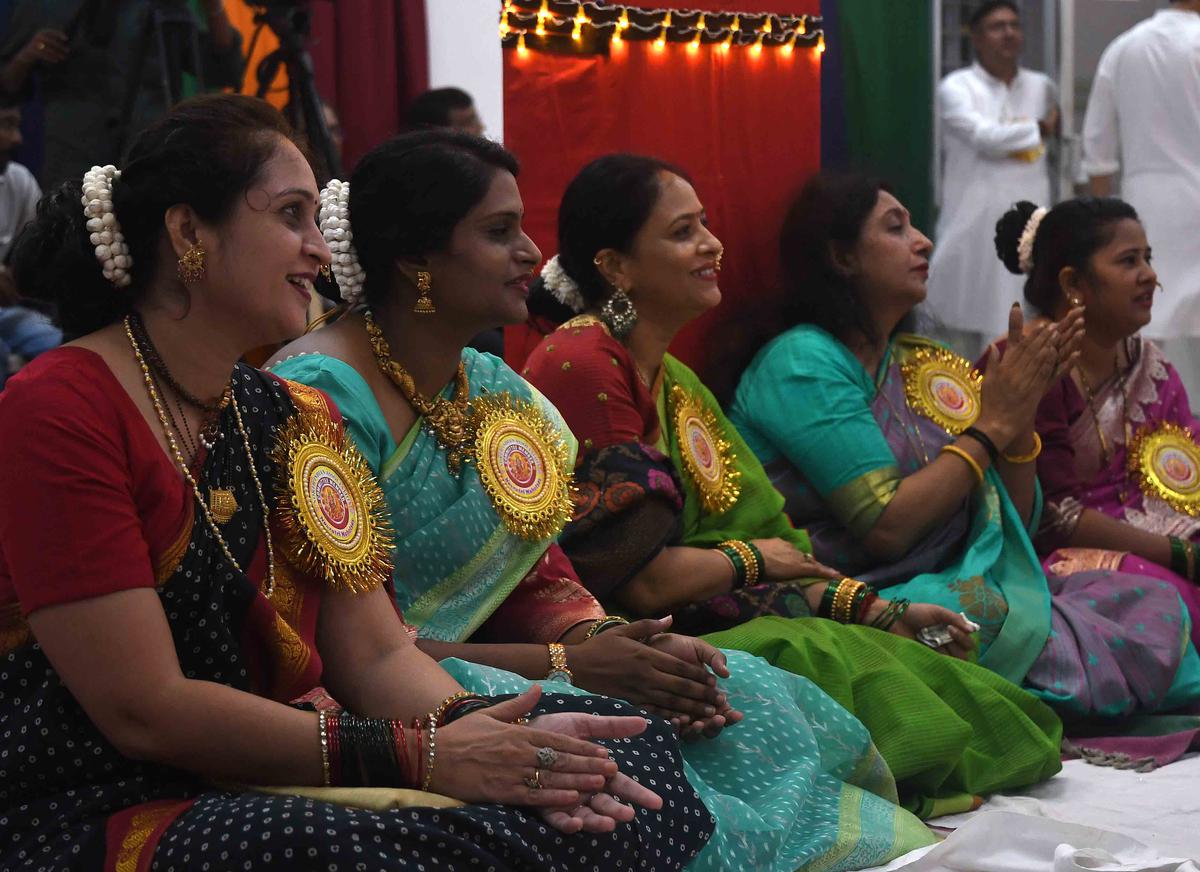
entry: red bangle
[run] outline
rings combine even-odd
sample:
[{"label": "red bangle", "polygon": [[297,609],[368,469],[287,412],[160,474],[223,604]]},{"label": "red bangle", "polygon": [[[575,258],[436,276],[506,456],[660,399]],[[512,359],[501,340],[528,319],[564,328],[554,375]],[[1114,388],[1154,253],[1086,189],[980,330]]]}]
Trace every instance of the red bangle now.
[{"label": "red bangle", "polygon": [[332,714],[327,716],[327,734],[329,742],[329,749],[331,768],[331,781],[333,786],[338,786],[341,782],[342,771],[340,747],[340,719],[338,715]]}]

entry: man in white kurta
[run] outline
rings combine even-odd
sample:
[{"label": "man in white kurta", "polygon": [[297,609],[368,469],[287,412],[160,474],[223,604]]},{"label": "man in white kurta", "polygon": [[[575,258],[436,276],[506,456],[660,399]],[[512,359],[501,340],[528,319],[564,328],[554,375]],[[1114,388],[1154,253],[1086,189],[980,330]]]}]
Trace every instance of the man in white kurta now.
[{"label": "man in white kurta", "polygon": [[1096,195],[1112,194],[1114,174],[1121,170],[1121,196],[1136,208],[1144,224],[1164,294],[1155,300],[1153,320],[1143,333],[1156,338],[1200,337],[1200,0],[1185,0],[1160,11],[1114,40],[1101,56],[1084,122],[1084,167]]},{"label": "man in white kurta", "polygon": [[950,74],[938,86],[937,103],[941,126],[943,161],[941,206],[928,285],[928,309],[942,326],[977,336],[957,338],[965,353],[972,353],[1006,330],[1011,303],[1021,299],[1022,279],[1009,273],[994,253],[995,222],[1017,201],[1026,200],[1049,206],[1050,182],[1044,143],[1058,125],[1054,83],[1043,74],[1018,67],[1023,41],[1019,17],[1013,3],[984,3],[972,18],[971,34],[977,60],[969,67]]}]

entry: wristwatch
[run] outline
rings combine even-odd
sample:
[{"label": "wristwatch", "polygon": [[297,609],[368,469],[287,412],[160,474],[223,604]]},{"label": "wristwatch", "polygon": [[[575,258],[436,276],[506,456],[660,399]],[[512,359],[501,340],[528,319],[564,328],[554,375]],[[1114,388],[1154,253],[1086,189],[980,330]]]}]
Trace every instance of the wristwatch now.
[{"label": "wristwatch", "polygon": [[573,685],[573,674],[568,667],[565,646],[560,643],[551,643],[548,645],[550,662],[550,669],[545,679],[552,681],[558,681]]}]

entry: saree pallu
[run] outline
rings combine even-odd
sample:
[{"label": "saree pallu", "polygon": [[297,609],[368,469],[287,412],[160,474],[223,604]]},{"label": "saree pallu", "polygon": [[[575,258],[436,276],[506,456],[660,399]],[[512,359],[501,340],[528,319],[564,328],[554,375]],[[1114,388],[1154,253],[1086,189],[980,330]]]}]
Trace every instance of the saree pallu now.
[{"label": "saree pallu", "polygon": [[[916,389],[921,365],[934,367],[943,390],[951,378],[968,379],[970,364],[922,337],[900,336],[891,342],[874,380],[843,345],[821,329],[804,324],[777,338],[757,356],[739,384],[734,413],[785,495],[794,521],[808,527],[816,556],[873,585],[884,597],[934,603],[962,612],[980,625],[978,663],[1028,688],[1069,715],[1110,717],[1160,710],[1193,701],[1200,690],[1200,660],[1189,643],[1189,617],[1170,583],[1138,572],[1145,564],[1119,554],[1054,553],[1041,565],[1028,532],[1037,527],[1041,507],[1039,490],[1028,530],[993,468],[954,514],[892,565],[876,562],[860,544],[905,477],[926,465],[954,438],[926,407],[942,401]],[[978,399],[950,387],[952,403],[978,403]],[[785,409],[777,406],[785,393],[792,405]]]},{"label": "saree pallu", "polygon": [[[741,652],[727,652],[732,678],[719,680],[723,692],[747,718],[715,739],[685,744],[682,752],[683,772],[717,822],[711,840],[689,868],[696,870],[738,869],[789,870],[800,868],[839,870],[874,865],[930,842],[929,830],[897,804],[894,782],[862,726],[810,683],[777,670]],[[501,522],[476,474],[467,468],[457,477],[450,475],[445,456],[419,420],[397,446],[367,384],[345,363],[320,355],[304,355],[277,364],[274,370],[330,393],[369,462],[378,466],[402,549],[428,549],[430,553],[398,554],[397,590],[406,602],[421,603],[450,588],[463,592],[444,609],[452,617],[470,610],[469,620],[423,612],[422,636],[453,641],[551,642],[576,623],[605,613],[577,579],[570,563],[552,541],[522,542]],[[542,406],[549,420],[562,421],[552,406],[495,358],[466,349],[463,356],[473,396],[517,392]],[[449,660],[444,664],[466,688],[485,694],[517,692],[529,686],[529,680],[489,666]],[[547,691],[576,694],[571,698],[590,709],[607,701],[566,685],[546,682]],[[670,801],[679,786],[661,773],[651,773],[648,785]],[[527,550],[546,553],[519,561],[503,557]],[[670,478],[656,483],[670,490]]]},{"label": "saree pallu", "polygon": [[[561,327],[532,358],[528,374],[571,423],[585,448],[579,462],[577,512],[560,540],[571,559],[602,570],[605,557],[615,568],[616,580],[599,572],[580,571],[585,584],[606,598],[667,546],[709,547],[725,538],[781,537],[807,551],[805,533],[793,529],[783,512],[783,499],[707,389],[683,364],[668,356],[661,381],[651,389],[642,384],[629,352],[598,326],[574,322]],[[895,775],[904,806],[925,815],[970,809],[980,793],[1034,783],[1058,772],[1061,723],[1051,710],[1028,693],[981,668],[933,653],[919,644],[878,630],[849,628],[810,617],[802,581],[754,586],[747,596],[723,595],[676,613],[715,633],[705,637],[716,646],[744,650],[811,681],[862,721]],[[691,443],[702,461],[705,446],[715,446],[736,476],[738,495],[733,503],[711,511],[683,455]],[[677,385],[685,392],[684,403],[671,403]],[[720,489],[709,486],[709,505]]]},{"label": "saree pallu", "polygon": [[[1145,435],[1173,431],[1177,438],[1192,440],[1199,428],[1179,375],[1154,343],[1134,336],[1123,343],[1124,364],[1112,378],[1096,388],[1091,407],[1069,374],[1053,387],[1039,405],[1035,422],[1044,447],[1038,462],[1038,474],[1046,495],[1046,507],[1035,545],[1045,553],[1068,542],[1084,509],[1091,509],[1145,531],[1164,536],[1177,536],[1200,544],[1200,519],[1183,510],[1188,501],[1171,503],[1152,487],[1146,487],[1129,469],[1129,441]],[[1173,585],[1189,609],[1193,643],[1200,643],[1200,591],[1195,584],[1161,567],[1156,574]],[[1194,478],[1200,470],[1180,452],[1173,456],[1191,466],[1184,478]]]}]

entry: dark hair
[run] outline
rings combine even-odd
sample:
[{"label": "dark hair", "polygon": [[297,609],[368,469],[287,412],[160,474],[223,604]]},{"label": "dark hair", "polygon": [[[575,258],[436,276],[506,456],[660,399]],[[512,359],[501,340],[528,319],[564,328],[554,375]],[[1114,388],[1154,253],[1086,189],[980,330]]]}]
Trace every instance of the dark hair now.
[{"label": "dark hair", "polygon": [[834,267],[832,254],[834,245],[853,246],[860,237],[865,223],[878,201],[880,192],[891,190],[881,179],[863,173],[825,171],[811,178],[801,189],[787,211],[780,234],[779,248],[784,297],[779,318],[774,321],[775,334],[799,323],[813,323],[842,340],[855,331],[874,341],[875,326],[856,286]]},{"label": "dark hair", "polygon": [[517,176],[520,168],[515,156],[494,141],[451,129],[431,129],[398,135],[375,148],[360,160],[352,176],[349,209],[355,247],[366,276],[364,290],[368,302],[376,305],[385,298],[390,286],[395,257],[418,259],[447,245],[455,228],[472,208],[484,199],[495,174],[503,170]]},{"label": "dark hair", "polygon": [[[658,202],[662,188],[662,174],[669,173],[691,181],[685,170],[663,160],[634,154],[617,153],[595,159],[581,170],[565,189],[558,212],[558,255],[560,267],[578,284],[583,299],[589,307],[599,306],[613,291],[593,262],[597,252],[607,248],[627,253]],[[539,277],[533,287],[530,299],[530,312],[560,323],[576,314],[556,300]]]},{"label": "dark hair", "polygon": [[1016,2],[1012,0],[987,0],[973,10],[968,20],[968,26],[970,30],[974,30],[984,19],[997,9],[1006,8],[1010,10],[1015,14],[1020,15],[1020,10]]},{"label": "dark hair", "polygon": [[[1061,202],[1046,214],[1037,229],[1032,248],[1033,269],[1025,281],[1024,297],[1039,313],[1051,315],[1062,295],[1058,277],[1063,268],[1070,267],[1086,272],[1092,255],[1112,240],[1117,222],[1127,219],[1140,220],[1132,205],[1116,198],[1083,197]],[[1037,207],[1033,202],[1020,201],[997,221],[994,242],[997,255],[1011,273],[1020,274],[1018,243],[1030,218]]]},{"label": "dark hair", "polygon": [[294,139],[290,126],[279,112],[266,102],[246,96],[220,94],[201,96],[183,102],[139,133],[124,157],[121,176],[113,185],[113,209],[130,250],[132,285],[120,289],[104,278],[89,237],[81,204],[82,180],[69,180],[40,200],[36,217],[19,236],[11,259],[16,283],[22,295],[50,303],[67,339],[93,332],[124,317],[155,279],[165,212],[174,205],[187,204],[205,221],[220,222],[227,218],[274,154],[280,138]]},{"label": "dark hair", "polygon": [[426,91],[416,97],[409,108],[406,119],[408,127],[413,130],[430,127],[444,127],[450,124],[449,114],[453,110],[473,107],[473,99],[468,93],[456,87],[445,87]]}]

